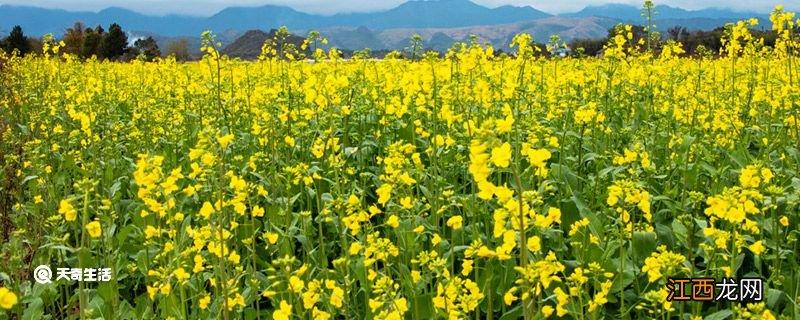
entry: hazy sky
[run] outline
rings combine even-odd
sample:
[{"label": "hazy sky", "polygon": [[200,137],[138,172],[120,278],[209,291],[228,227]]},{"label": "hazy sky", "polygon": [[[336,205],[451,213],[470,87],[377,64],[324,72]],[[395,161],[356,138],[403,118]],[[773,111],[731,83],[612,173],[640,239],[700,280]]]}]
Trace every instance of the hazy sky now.
[{"label": "hazy sky", "polygon": [[[72,11],[96,11],[111,6],[117,6],[148,14],[154,14],[159,15],[173,13],[189,15],[210,15],[226,7],[233,6],[255,6],[269,4],[287,5],[300,11],[319,14],[331,14],[343,12],[357,12],[374,11],[392,8],[406,1],[404,0],[240,0],[226,1],[204,0],[199,1],[179,0],[156,1],[152,0],[129,0],[125,1],[99,0],[0,0],[0,4],[12,4],[64,9]],[[775,1],[771,0],[661,0],[654,3],[680,7],[688,9],[696,9],[712,7],[719,8],[726,8],[742,11],[755,11],[767,13],[778,4],[784,3],[786,9],[795,10],[800,10],[800,3],[796,0]],[[560,13],[577,11],[588,5],[594,5],[608,3],[624,3],[636,5],[641,5],[642,0],[481,0],[472,0],[477,3],[485,6],[492,7],[509,4],[518,6],[529,5],[541,10],[551,13]]]}]

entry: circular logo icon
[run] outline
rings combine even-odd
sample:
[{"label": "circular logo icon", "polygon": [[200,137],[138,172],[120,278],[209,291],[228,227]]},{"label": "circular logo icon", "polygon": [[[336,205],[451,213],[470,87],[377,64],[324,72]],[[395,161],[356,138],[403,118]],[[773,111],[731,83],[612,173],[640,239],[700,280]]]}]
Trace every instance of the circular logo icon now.
[{"label": "circular logo icon", "polygon": [[41,265],[37,267],[36,267],[33,274],[34,276],[35,281],[41,284],[44,284],[51,283],[52,276],[52,272],[48,265]]}]

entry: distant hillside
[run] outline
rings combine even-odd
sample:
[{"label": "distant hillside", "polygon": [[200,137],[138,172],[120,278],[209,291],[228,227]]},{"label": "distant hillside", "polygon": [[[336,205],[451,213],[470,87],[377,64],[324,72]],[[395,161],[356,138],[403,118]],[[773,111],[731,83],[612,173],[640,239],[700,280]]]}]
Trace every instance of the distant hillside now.
[{"label": "distant hillside", "polygon": [[210,17],[193,17],[172,15],[161,17],[143,15],[126,9],[111,8],[96,12],[72,12],[23,6],[0,5],[1,29],[20,24],[28,34],[39,36],[49,33],[60,35],[77,20],[89,25],[118,23],[128,30],[156,33],[165,36],[199,36],[204,30],[213,30],[217,32],[232,30],[270,29],[285,26],[291,29],[313,29],[338,26],[351,27],[362,26],[375,29],[398,28],[423,28],[434,27],[441,28],[510,23],[538,19],[550,15],[530,7],[504,6],[492,9],[478,5],[468,0],[435,0],[433,1],[410,1],[390,10],[371,13],[339,14],[328,16],[307,14],[285,6],[268,5],[257,7],[235,7],[227,8]]},{"label": "distant hillside", "polygon": [[[222,53],[232,57],[236,57],[248,60],[255,60],[260,56],[262,47],[266,41],[274,38],[277,31],[276,29],[272,29],[269,33],[259,30],[252,30],[248,31],[228,45],[223,48]],[[294,35],[290,35],[286,42],[296,45],[294,46],[299,49],[305,39],[304,37]]]},{"label": "distant hillside", "polygon": [[[732,22],[753,17],[762,21],[762,23],[769,23],[769,14],[746,12],[739,12],[723,9],[713,9],[689,10],[663,5],[658,5],[654,8],[656,13],[653,17],[656,22],[657,28],[666,30],[668,28],[677,25],[685,26],[691,29],[709,30],[723,25],[728,22]],[[641,7],[623,4],[607,4],[596,6],[589,6],[576,13],[565,14],[562,16],[571,17],[589,17],[593,16],[602,17],[608,17],[620,20],[625,23],[643,25],[645,19],[641,16],[642,12]]]},{"label": "distant hillside", "polygon": [[321,34],[329,40],[329,46],[334,46],[338,48],[342,48],[354,50],[360,50],[365,48],[369,48],[374,50],[379,49],[388,49],[391,47],[381,39],[378,32],[362,26],[357,28],[347,27],[337,27],[321,29]]},{"label": "distant hillside", "polygon": [[261,53],[261,49],[263,45],[270,37],[269,33],[259,30],[250,30],[245,33],[228,45],[223,48],[222,53],[232,57],[238,57],[244,59],[253,60],[258,58]]},{"label": "distant hillside", "polygon": [[332,26],[363,26],[377,29],[400,28],[443,28],[500,24],[539,19],[551,15],[530,7],[504,6],[492,9],[481,6],[467,0],[439,0],[435,1],[410,1],[388,11],[374,13],[348,14],[334,15],[328,25]]},{"label": "distant hillside", "polygon": [[426,48],[444,51],[457,41],[467,41],[473,34],[482,42],[489,42],[498,47],[508,45],[513,36],[519,33],[525,32],[533,35],[535,40],[539,42],[546,42],[551,35],[558,35],[565,41],[577,38],[599,38],[607,36],[607,30],[615,25],[619,21],[614,19],[597,17],[578,18],[558,17],[552,16],[546,18],[529,21],[506,24],[450,28],[398,28],[379,30],[374,30],[366,28],[324,28],[319,31],[330,40],[329,45],[350,49],[361,49],[367,47],[374,49],[401,49],[408,46],[408,41],[413,35],[418,34],[422,36]]},{"label": "distant hillside", "polygon": [[[327,16],[304,13],[286,6],[269,5],[253,7],[229,7],[209,17],[196,17],[175,15],[151,16],[116,7],[108,8],[98,12],[74,12],[25,6],[0,5],[0,32],[18,24],[30,35],[39,36],[49,33],[60,35],[77,20],[89,25],[119,23],[126,30],[156,34],[167,37],[185,36],[198,37],[204,30],[213,30],[218,33],[229,31],[241,33],[247,30],[259,29],[264,30],[286,26],[292,30],[302,30],[341,27],[364,27],[374,30],[405,28],[450,28],[508,24],[536,20],[553,16],[529,6],[502,6],[495,8],[488,8],[474,3],[469,0],[412,0],[388,10],[368,13],[338,14]],[[732,21],[752,17],[768,21],[768,13],[737,12],[721,9],[688,10],[660,5],[656,7],[656,21],[669,21],[669,25],[680,24],[685,20],[706,22],[696,23],[697,27],[707,28],[718,21]],[[608,4],[599,6],[589,6],[578,12],[560,15],[564,17],[581,18],[594,16],[615,19],[628,23],[642,24],[641,9],[637,6],[618,4]],[[664,28],[669,26],[661,24]]]},{"label": "distant hillside", "polygon": [[[320,33],[330,41],[324,48],[335,47],[348,50],[359,50],[367,48],[374,50],[402,50],[407,47],[412,36],[418,33],[423,39],[423,44],[425,48],[444,52],[456,42],[466,42],[474,34],[481,43],[489,42],[498,48],[507,47],[514,35],[525,32],[533,35],[537,42],[546,42],[551,34],[559,34],[564,41],[580,38],[600,38],[606,36],[607,30],[616,24],[618,20],[596,17],[581,18],[549,17],[532,21],[498,25],[451,28],[400,28],[375,30],[364,27],[336,27],[319,29]],[[268,33],[258,30],[250,30],[226,46],[222,52],[231,56],[246,59],[255,59],[259,56],[261,48],[265,41],[272,38],[275,31]],[[298,46],[304,39],[296,35],[293,41]]]},{"label": "distant hillside", "polygon": [[68,28],[78,21],[90,26],[101,24],[106,27],[112,23],[118,23],[126,30],[131,30],[143,32],[149,32],[165,36],[188,36],[199,37],[200,33],[194,32],[198,29],[197,18],[171,15],[163,17],[156,17],[144,15],[125,9],[111,7],[98,12],[77,12],[21,6],[0,5],[0,31],[15,25],[21,25],[25,33],[37,37],[49,33],[59,36]]},{"label": "distant hillside", "polygon": [[[537,41],[545,42],[552,35],[558,35],[566,41],[577,38],[600,38],[606,36],[607,29],[619,23],[644,25],[640,7],[621,4],[590,6],[578,12],[554,16],[528,6],[503,6],[495,8],[484,7],[467,0],[411,0],[391,9],[377,12],[340,14],[327,16],[304,13],[286,6],[230,7],[208,17],[195,17],[175,15],[161,16],[148,16],[125,9],[112,7],[98,12],[73,12],[24,6],[0,5],[0,37],[14,25],[22,25],[25,34],[38,37],[50,32],[58,37],[78,20],[88,26],[120,24],[131,38],[153,36],[162,47],[175,38],[190,38],[192,51],[199,49],[199,36],[203,31],[212,30],[218,35],[217,39],[238,55],[246,56],[256,51],[248,43],[257,43],[259,53],[263,35],[245,31],[250,30],[270,30],[286,25],[293,34],[306,34],[310,30],[319,30],[330,42],[329,46],[353,50],[368,48],[375,50],[402,50],[414,34],[422,34],[427,48],[446,50],[454,41],[464,41],[473,33],[482,41],[487,41],[499,46],[507,43],[514,34],[525,32],[533,34]],[[657,14],[654,18],[658,31],[664,33],[673,26],[683,26],[690,30],[711,30],[727,23],[752,17],[760,18],[765,28],[769,28],[768,15],[719,9],[688,10],[662,5],[655,7]],[[242,38],[238,45],[233,43],[236,38]]]}]

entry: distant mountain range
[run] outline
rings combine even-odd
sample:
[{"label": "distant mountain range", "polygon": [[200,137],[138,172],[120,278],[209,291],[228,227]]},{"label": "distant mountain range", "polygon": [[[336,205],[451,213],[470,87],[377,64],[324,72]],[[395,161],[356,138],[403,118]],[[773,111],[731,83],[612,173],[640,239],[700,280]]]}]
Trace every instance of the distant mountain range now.
[{"label": "distant mountain range", "polygon": [[[640,7],[618,4],[587,7],[578,12],[555,16],[528,6],[506,6],[488,8],[466,0],[431,0],[426,1],[409,1],[389,10],[369,13],[338,14],[327,16],[304,13],[285,6],[268,5],[257,7],[229,7],[209,17],[198,17],[175,15],[151,16],[116,7],[108,8],[98,12],[74,12],[25,6],[0,5],[0,34],[8,32],[13,25],[21,25],[27,35],[40,36],[49,33],[59,36],[77,20],[89,26],[119,23],[132,37],[153,36],[162,41],[176,37],[198,38],[203,31],[212,30],[221,35],[218,39],[224,43],[230,43],[249,30],[269,30],[285,25],[294,33],[304,33],[310,30],[318,30],[336,46],[346,49],[402,49],[413,34],[421,34],[430,47],[448,47],[454,41],[461,41],[474,34],[484,41],[490,41],[496,45],[504,44],[514,33],[531,32],[538,41],[545,41],[554,33],[566,40],[575,38],[604,37],[607,29],[618,23],[643,24]],[[691,29],[712,29],[730,22],[752,17],[758,18],[764,23],[769,24],[768,15],[719,9],[706,9],[693,11],[667,6],[657,6],[655,20],[659,30],[663,31],[672,26],[681,25]]]},{"label": "distant mountain range", "polygon": [[[263,45],[267,40],[274,39],[277,31],[276,29],[272,29],[269,33],[259,30],[251,30],[246,32],[231,43],[226,46],[222,51],[223,54],[248,60],[256,60],[261,54],[261,50]],[[294,35],[290,35],[286,40],[286,43],[294,45],[299,51],[305,39],[304,37]]]},{"label": "distant mountain range", "polygon": [[[737,12],[725,9],[719,9],[711,8],[696,10],[690,10],[662,5],[657,5],[654,9],[657,14],[653,16],[656,19],[667,19],[671,20],[678,19],[747,19],[753,17],[768,20],[769,14],[749,12]],[[569,17],[585,17],[594,16],[609,17],[625,21],[643,22],[642,11],[640,7],[622,4],[606,4],[597,6],[589,6],[578,12],[562,15]]]},{"label": "distant mountain range", "polygon": [[[725,9],[710,8],[697,10],[690,10],[662,5],[658,5],[653,9],[656,13],[653,17],[656,24],[656,29],[663,32],[669,28],[678,25],[683,26],[691,30],[710,30],[730,22],[752,18],[757,18],[766,28],[770,28],[769,14],[750,12],[738,12]],[[622,4],[607,4],[596,6],[589,6],[578,12],[562,15],[566,17],[609,17],[628,24],[645,24],[640,7]]]},{"label": "distant mountain range", "polygon": [[423,38],[424,46],[439,51],[446,51],[455,41],[468,41],[473,34],[482,43],[489,42],[496,46],[505,46],[511,43],[513,36],[522,32],[535,35],[535,41],[546,42],[550,35],[558,35],[567,40],[577,38],[601,38],[607,36],[607,30],[615,25],[619,20],[602,17],[575,18],[552,16],[534,20],[504,24],[450,28],[409,28],[371,29],[364,27],[337,27],[320,29],[322,33],[330,40],[329,45],[342,48],[400,49],[407,47],[413,35],[418,34]]},{"label": "distant mountain range", "polygon": [[503,6],[496,8],[487,8],[466,0],[439,0],[437,1],[410,1],[390,10],[371,13],[355,13],[327,16],[307,14],[285,6],[268,5],[257,7],[233,7],[227,8],[209,17],[195,17],[172,15],[161,17],[143,15],[126,9],[113,7],[97,12],[72,12],[23,6],[0,5],[0,23],[10,26],[19,24],[28,32],[35,35],[42,35],[47,33],[60,34],[77,20],[89,25],[118,23],[127,30],[146,31],[168,36],[197,36],[205,30],[223,31],[230,29],[242,30],[259,29],[269,29],[284,26],[293,29],[313,29],[337,26],[357,27],[362,26],[375,29],[400,28],[441,28],[499,24],[533,20],[549,16],[548,14],[530,7]]}]

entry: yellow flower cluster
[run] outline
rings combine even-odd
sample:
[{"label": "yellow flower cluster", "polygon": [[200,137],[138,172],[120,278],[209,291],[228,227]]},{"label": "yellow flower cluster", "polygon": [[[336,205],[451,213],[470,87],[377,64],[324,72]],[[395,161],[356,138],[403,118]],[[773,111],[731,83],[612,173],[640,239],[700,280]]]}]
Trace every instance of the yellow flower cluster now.
[{"label": "yellow flower cluster", "polygon": [[769,168],[764,168],[760,166],[749,165],[741,170],[739,181],[742,188],[747,189],[754,189],[759,188],[762,184],[769,184],[773,177],[774,176],[772,172]]},{"label": "yellow flower cluster", "polygon": [[740,225],[746,222],[748,213],[751,216],[760,212],[755,202],[763,197],[761,194],[756,191],[742,189],[738,187],[726,188],[720,195],[711,196],[705,201],[708,206],[705,210],[705,214],[711,217],[715,217],[731,223],[735,225]]},{"label": "yellow flower cluster", "polygon": [[684,256],[667,250],[665,246],[659,246],[656,252],[652,253],[649,257],[645,259],[644,265],[641,270],[648,275],[648,281],[652,283],[661,279],[665,273],[668,275],[674,275],[673,272],[683,270],[679,267],[687,260]]},{"label": "yellow flower cluster", "polygon": [[469,279],[463,279],[457,276],[448,279],[444,285],[440,281],[437,287],[437,293],[433,300],[434,307],[443,311],[448,315],[448,319],[461,319],[468,315],[477,308],[484,296],[477,284]]},{"label": "yellow flower cluster", "polygon": [[632,220],[630,209],[627,205],[634,205],[642,214],[643,221],[636,223],[636,228],[640,228],[644,231],[649,232],[653,231],[652,225],[650,224],[653,220],[651,210],[650,193],[631,180],[621,180],[608,187],[608,195],[606,200],[606,204],[614,208],[616,213],[620,215],[620,222],[624,225],[625,231],[629,237],[634,230],[634,224],[636,221]]},{"label": "yellow flower cluster", "polygon": [[[772,16],[775,47],[748,20],[726,27],[722,52],[696,49],[689,58],[679,42],[660,42],[652,30],[620,25],[613,30],[601,58],[545,57],[531,35],[516,35],[512,52],[503,53],[475,38],[452,47],[443,58],[412,48],[412,59],[399,59],[399,52],[377,61],[361,51],[344,61],[337,50],[322,52],[323,37],[313,32],[299,49],[283,28],[265,46],[260,61],[248,62],[226,57],[211,33],[203,34],[203,59],[182,64],[172,58],[124,63],[77,59],[47,39],[44,55],[19,57],[0,52],[0,112],[2,141],[12,151],[1,158],[10,187],[4,199],[2,256],[9,256],[8,268],[23,270],[28,262],[74,267],[76,258],[50,251],[81,252],[78,263],[110,261],[118,287],[144,290],[79,290],[74,296],[40,297],[28,274],[9,271],[0,289],[0,311],[15,317],[35,308],[39,297],[56,304],[42,317],[59,318],[62,310],[80,310],[82,319],[119,312],[121,318],[228,318],[240,316],[280,319],[415,318],[509,318],[521,312],[525,318],[608,318],[630,311],[632,318],[689,318],[726,310],[730,304],[685,309],[663,301],[668,293],[662,286],[668,276],[762,275],[767,289],[780,291],[790,277],[798,218],[797,141],[800,124],[796,114],[798,41],[796,16],[777,7]],[[741,318],[792,317],[789,308],[753,307],[736,309]],[[692,274],[681,269],[696,259],[706,265]],[[561,47],[559,39],[553,38],[548,48]]]}]

